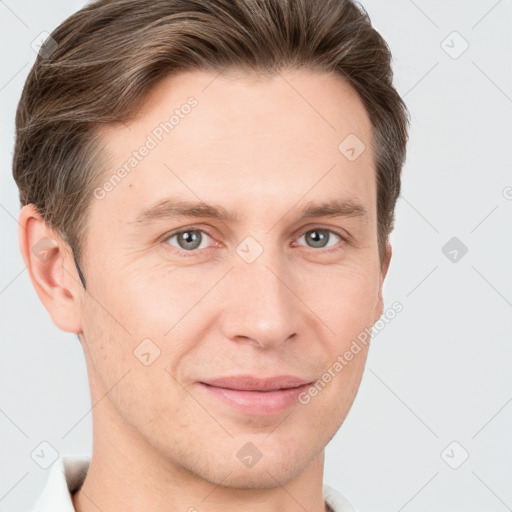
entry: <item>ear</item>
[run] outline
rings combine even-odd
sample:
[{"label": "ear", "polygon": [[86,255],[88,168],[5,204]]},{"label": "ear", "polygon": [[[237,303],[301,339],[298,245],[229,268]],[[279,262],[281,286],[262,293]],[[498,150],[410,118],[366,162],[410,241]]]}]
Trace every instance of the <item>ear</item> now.
[{"label": "ear", "polygon": [[82,298],[84,291],[74,264],[73,256],[68,244],[45,222],[36,207],[32,204],[28,204],[21,209],[18,222],[18,236],[20,250],[36,293],[58,328],[66,332],[77,333],[82,332],[81,319],[81,310]]},{"label": "ear", "polygon": [[391,258],[392,254],[392,248],[388,241],[386,244],[386,255],[381,265],[381,272],[379,285],[378,296],[378,300],[376,305],[374,318],[373,323],[377,322],[381,315],[382,315],[384,306],[383,301],[383,293],[382,295],[383,284],[388,271]]}]

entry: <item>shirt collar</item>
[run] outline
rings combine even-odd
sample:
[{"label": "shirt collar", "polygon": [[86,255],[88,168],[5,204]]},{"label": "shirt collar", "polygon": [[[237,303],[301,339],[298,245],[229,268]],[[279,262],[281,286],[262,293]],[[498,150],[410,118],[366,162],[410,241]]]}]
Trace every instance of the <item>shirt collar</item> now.
[{"label": "shirt collar", "polygon": [[32,512],[75,512],[72,501],[71,495],[80,488],[84,480],[88,470],[90,461],[90,456],[86,455],[67,455],[69,456],[59,457],[51,467],[50,473],[42,493],[37,500]]}]

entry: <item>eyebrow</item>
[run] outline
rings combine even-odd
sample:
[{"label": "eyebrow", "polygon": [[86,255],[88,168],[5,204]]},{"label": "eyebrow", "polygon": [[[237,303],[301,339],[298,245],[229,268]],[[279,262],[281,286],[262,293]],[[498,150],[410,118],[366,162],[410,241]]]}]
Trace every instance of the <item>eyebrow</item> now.
[{"label": "eyebrow", "polygon": [[[234,212],[229,212],[223,207],[219,205],[208,204],[200,201],[196,202],[187,201],[177,198],[168,198],[157,202],[140,211],[134,220],[128,222],[129,224],[146,225],[158,220],[179,218],[179,217],[202,218],[210,218],[230,222],[238,222],[241,218]],[[368,218],[368,210],[360,203],[350,200],[332,200],[325,202],[308,202],[299,212],[300,218],[325,217],[361,217]]]}]

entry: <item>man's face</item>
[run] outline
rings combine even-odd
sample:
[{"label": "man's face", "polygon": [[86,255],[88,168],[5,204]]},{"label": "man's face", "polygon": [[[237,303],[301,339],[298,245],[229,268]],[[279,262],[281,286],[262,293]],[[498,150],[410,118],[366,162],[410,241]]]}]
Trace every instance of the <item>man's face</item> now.
[{"label": "man's face", "polygon": [[[266,377],[293,376],[313,384],[348,350],[359,333],[372,326],[383,310],[379,295],[384,275],[379,264],[377,240],[376,184],[368,116],[356,93],[340,78],[328,74],[288,71],[264,80],[187,72],[160,82],[133,121],[102,129],[108,166],[102,184],[138,152],[116,185],[104,187],[92,201],[82,267],[88,287],[82,302],[82,336],[93,395],[102,400],[94,410],[96,426],[146,448],[158,458],[210,481],[238,487],[272,487],[298,476],[315,461],[345,419],[357,392],[368,351],[365,346],[313,396],[302,404],[292,392],[224,391],[204,384],[220,377],[245,376]],[[237,217],[220,219],[202,213],[197,216],[144,216],[140,213],[166,200],[209,204]],[[348,215],[302,217],[304,208],[338,202],[362,207]],[[178,108],[172,129],[161,127]],[[190,108],[182,107],[191,96],[198,102]]]}]

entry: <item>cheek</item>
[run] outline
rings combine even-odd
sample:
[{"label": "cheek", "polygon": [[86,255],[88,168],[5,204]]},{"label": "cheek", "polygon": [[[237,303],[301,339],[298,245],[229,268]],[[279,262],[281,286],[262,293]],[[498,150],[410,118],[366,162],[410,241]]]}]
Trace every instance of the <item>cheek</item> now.
[{"label": "cheek", "polygon": [[103,386],[108,389],[124,374],[134,366],[131,356],[137,338],[132,333],[132,325],[126,321],[125,315],[120,314],[117,302],[114,298],[106,294],[100,295],[92,292],[84,303],[83,316],[83,333],[88,352],[86,356],[92,360],[92,368],[103,382]]},{"label": "cheek", "polygon": [[84,313],[84,334],[90,353],[93,368],[105,389],[110,389],[126,372],[131,372],[117,392],[121,396],[121,388],[129,391],[123,401],[136,401],[136,397],[151,396],[152,390],[170,386],[164,396],[171,396],[173,379],[169,373],[176,374],[178,364],[186,354],[194,348],[196,341],[201,339],[201,330],[208,322],[203,314],[205,306],[201,301],[211,287],[208,280],[194,279],[182,269],[180,277],[177,272],[172,277],[163,275],[170,266],[165,266],[159,271],[154,269],[150,272],[132,268],[123,275],[95,285],[85,304]]},{"label": "cheek", "polygon": [[314,407],[320,418],[336,424],[342,421],[350,408],[356,395],[363,373],[368,352],[375,308],[377,302],[379,275],[369,267],[363,268],[340,269],[328,273],[322,277],[317,276],[316,287],[304,288],[305,300],[326,328],[322,327],[326,334],[323,338],[323,347],[321,376],[314,389],[305,399],[315,403]]},{"label": "cheek", "polygon": [[374,313],[378,300],[379,274],[368,267],[331,269],[321,272],[311,273],[305,280],[306,284],[302,287],[302,297],[304,301],[330,329],[332,336],[339,341],[347,341],[351,336],[355,336],[364,329],[372,325]]},{"label": "cheek", "polygon": [[[111,402],[119,415],[128,423],[134,425],[142,421],[148,424],[148,429],[152,429],[158,421],[158,416],[165,410],[167,414],[178,415],[186,397],[186,391],[178,385],[172,376],[173,370],[169,360],[168,337],[162,336],[162,325],[154,325],[147,319],[152,308],[146,309],[133,316],[122,313],[120,309],[107,312],[96,301],[91,299],[88,304],[84,324],[84,335],[87,346],[87,364],[91,379],[96,383],[97,401],[108,394],[108,400],[100,402],[104,408]],[[179,361],[182,355],[175,350],[170,359]],[[148,302],[142,301],[140,307],[145,307]],[[120,302],[128,307],[129,300]],[[183,351],[186,347],[179,347],[179,351]],[[164,323],[167,330],[170,325]]]},{"label": "cheek", "polygon": [[[210,267],[178,267],[167,262],[152,262],[148,257],[148,261],[144,268],[138,268],[133,266],[127,267],[123,273],[124,277],[120,279],[121,286],[114,299],[114,307],[118,309],[118,314],[141,335],[151,331],[161,337],[190,320],[188,316],[198,309],[205,308],[202,302],[205,296],[209,294],[217,281],[221,278],[226,269]],[[120,294],[124,300],[119,301]]]}]

